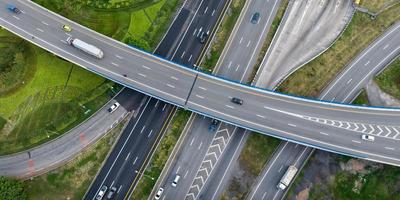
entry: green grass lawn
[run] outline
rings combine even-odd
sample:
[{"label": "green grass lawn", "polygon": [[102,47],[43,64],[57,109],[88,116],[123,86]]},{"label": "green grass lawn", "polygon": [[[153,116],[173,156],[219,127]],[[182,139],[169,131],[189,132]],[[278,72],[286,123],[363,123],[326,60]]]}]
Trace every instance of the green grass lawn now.
[{"label": "green grass lawn", "polygon": [[376,82],[383,91],[389,94],[398,99],[400,99],[400,58],[398,58],[382,72],[379,76],[375,77]]},{"label": "green grass lawn", "polygon": [[102,163],[122,129],[124,122],[113,129],[103,138],[94,145],[80,154],[78,157],[71,162],[61,167],[46,174],[36,177],[32,180],[28,180],[24,182],[24,188],[30,200],[44,200],[63,199],[78,200],[82,199],[87,189],[95,175],[100,168]]},{"label": "green grass lawn", "polygon": [[325,86],[357,55],[370,44],[375,39],[388,28],[400,19],[400,4],[399,4],[383,12],[373,21],[367,14],[356,12],[348,27],[340,38],[336,42],[333,46],[321,55],[291,75],[279,86],[278,90],[281,92],[310,97],[317,97]]},{"label": "green grass lawn", "polygon": [[362,90],[362,91],[352,103],[353,104],[361,105],[365,106],[369,105],[369,101],[365,90]]}]

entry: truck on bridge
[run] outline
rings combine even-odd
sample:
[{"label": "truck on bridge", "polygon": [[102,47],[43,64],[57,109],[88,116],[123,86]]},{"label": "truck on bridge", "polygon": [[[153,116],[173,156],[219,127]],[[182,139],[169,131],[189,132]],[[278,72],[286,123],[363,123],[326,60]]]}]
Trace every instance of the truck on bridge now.
[{"label": "truck on bridge", "polygon": [[75,38],[75,39],[71,37],[68,37],[66,41],[67,41],[67,43],[78,49],[83,51],[93,56],[94,56],[99,59],[103,58],[104,54],[102,50],[95,46],[87,43],[81,40]]},{"label": "truck on bridge", "polygon": [[286,189],[295,176],[298,170],[294,165],[291,165],[287,170],[284,175],[281,179],[277,187],[282,190]]}]

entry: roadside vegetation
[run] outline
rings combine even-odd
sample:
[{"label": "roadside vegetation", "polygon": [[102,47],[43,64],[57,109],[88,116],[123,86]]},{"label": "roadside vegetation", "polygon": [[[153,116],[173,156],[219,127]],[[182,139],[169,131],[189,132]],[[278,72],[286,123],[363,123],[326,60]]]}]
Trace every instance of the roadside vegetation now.
[{"label": "roadside vegetation", "polygon": [[[1,28],[0,33],[0,84],[0,155],[13,153],[33,147],[53,139],[63,134],[89,117],[103,105],[123,87],[94,74],[55,56],[6,31]],[[110,7],[98,3],[104,1],[50,0],[35,0],[40,4],[75,21],[106,35],[143,49],[149,51],[154,49],[166,31],[181,0],[162,0],[110,1]]]},{"label": "roadside vegetation", "polygon": [[149,199],[149,196],[166,163],[176,144],[190,116],[191,112],[179,109],[174,117],[171,122],[170,127],[167,128],[167,131],[164,136],[161,140],[148,166],[144,172],[144,176],[139,180],[138,184],[131,197],[132,200],[143,199]]},{"label": "roadside vegetation", "polygon": [[23,184],[21,181],[13,179],[6,177],[0,176],[0,199],[3,200],[23,200],[27,199],[27,195],[24,189]]},{"label": "roadside vegetation", "polygon": [[209,50],[205,55],[204,59],[200,65],[203,71],[209,72],[213,71],[222,52],[236,23],[243,8],[245,4],[245,1],[239,0],[232,0],[232,1],[222,21],[215,34],[214,40],[210,44],[211,46]]},{"label": "roadside vegetation", "polygon": [[330,49],[291,75],[279,86],[278,90],[281,92],[299,95],[309,97],[317,97],[322,90],[337,73],[341,70],[357,55],[390,26],[400,19],[400,4],[398,4],[383,12],[373,19],[368,15],[360,12],[356,12],[351,22],[343,34]]},{"label": "roadside vegetation", "polygon": [[111,130],[101,139],[87,149],[81,152],[80,155],[67,164],[45,174],[24,182],[24,187],[29,199],[33,200],[54,199],[63,199],[78,200],[83,199],[85,193],[97,173],[100,169],[104,160],[119,136],[127,120],[123,120],[120,124]]},{"label": "roadside vegetation", "polygon": [[228,185],[222,195],[222,199],[226,200],[231,199],[245,199],[254,183],[256,179],[271,156],[280,143],[280,140],[272,137],[268,137],[264,135],[257,133],[251,133],[248,138],[243,149],[240,154],[238,162],[240,173],[235,174],[229,181]]},{"label": "roadside vegetation", "polygon": [[385,92],[398,99],[400,99],[400,58],[398,58],[390,65],[379,75],[374,79],[380,88],[381,89]]},{"label": "roadside vegetation", "polygon": [[362,91],[352,103],[353,104],[365,106],[368,106],[369,104],[369,102],[366,91],[363,89]]},{"label": "roadside vegetation", "polygon": [[388,6],[392,5],[400,2],[397,0],[361,0],[360,5],[361,7],[366,8],[370,11],[373,12],[378,12],[387,7]]},{"label": "roadside vegetation", "polygon": [[273,22],[272,23],[263,45],[259,55],[258,56],[257,61],[252,70],[252,73],[250,77],[250,81],[249,79],[248,81],[250,85],[255,76],[263,60],[275,34],[277,30],[284,15],[289,2],[289,0],[282,0],[281,3]]}]

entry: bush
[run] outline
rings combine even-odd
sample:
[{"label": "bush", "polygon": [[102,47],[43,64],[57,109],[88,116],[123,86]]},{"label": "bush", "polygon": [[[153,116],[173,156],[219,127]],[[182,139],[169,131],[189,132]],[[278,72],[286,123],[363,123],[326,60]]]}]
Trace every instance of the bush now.
[{"label": "bush", "polygon": [[22,183],[16,180],[11,179],[6,177],[1,176],[0,179],[0,199],[3,200],[23,200],[27,199],[27,196],[24,190]]}]

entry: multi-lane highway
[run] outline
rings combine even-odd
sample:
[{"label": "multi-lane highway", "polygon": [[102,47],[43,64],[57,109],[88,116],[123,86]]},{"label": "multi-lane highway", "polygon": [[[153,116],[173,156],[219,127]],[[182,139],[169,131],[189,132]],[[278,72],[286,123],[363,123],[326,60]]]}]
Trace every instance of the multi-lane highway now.
[{"label": "multi-lane highway", "polygon": [[[171,167],[166,168],[166,176],[161,185],[164,189],[164,193],[163,198],[168,199],[176,198],[177,199],[213,199],[218,197],[223,188],[217,186],[220,186],[220,181],[224,180],[227,168],[230,164],[232,159],[236,158],[246,140],[247,132],[243,129],[223,123],[218,126],[215,131],[210,131],[209,127],[211,123],[210,119],[200,115],[194,114],[186,127],[187,135],[183,144],[178,154]],[[247,80],[258,57],[262,44],[265,40],[266,34],[279,7],[279,1],[250,0],[246,2],[236,25],[224,51],[217,65],[215,73],[233,80]],[[183,176],[177,188],[170,185],[176,174]],[[250,20],[252,15],[257,12],[262,13],[258,21],[253,24]]]},{"label": "multi-lane highway", "polygon": [[[21,179],[24,179],[39,175],[57,167],[72,159],[83,150],[98,140],[128,114],[128,112],[134,112],[140,108],[139,100],[141,99],[143,95],[134,91],[121,93],[115,97],[115,99],[111,101],[85,121],[60,137],[34,148],[18,153],[0,157],[0,175],[17,177]],[[119,109],[112,113],[109,113],[108,108],[117,100],[121,105]]]},{"label": "multi-lane highway", "polygon": [[[218,118],[230,123],[249,129],[319,148],[372,160],[398,165],[400,161],[396,147],[398,138],[399,119],[400,111],[396,109],[374,108],[365,108],[308,100],[267,91],[243,85],[194,71],[156,57],[148,53],[133,49],[110,38],[103,36],[48,11],[29,1],[18,1],[4,0],[0,4],[4,9],[7,3],[13,3],[24,12],[17,16],[10,12],[0,12],[0,24],[4,27],[18,35],[58,55],[87,69],[132,88],[199,113]],[[75,30],[72,36],[82,39],[103,49],[105,56],[101,61],[93,58],[70,46],[65,43],[67,35],[59,29],[45,24],[57,24],[61,25],[66,23],[74,26]],[[375,142],[366,143],[362,145],[358,142],[353,142],[360,140],[361,134],[368,134],[374,131],[379,134]],[[244,99],[244,104],[240,106],[230,102],[232,97],[238,97]]]},{"label": "multi-lane highway", "polygon": [[[381,71],[393,60],[400,55],[396,49],[400,48],[400,22],[390,28],[354,59],[323,91],[319,98],[323,100],[332,101],[337,101],[343,103],[351,102],[358,94],[371,78]],[[292,143],[286,141],[281,143],[276,152],[268,164],[264,169],[257,181],[257,182],[247,199],[281,199],[284,194],[284,192],[277,189],[276,185],[290,165],[294,165],[299,168],[305,163],[307,158],[311,155],[313,149],[305,146]],[[365,141],[357,140],[361,144]],[[396,55],[391,53],[397,51]]]},{"label": "multi-lane highway", "polygon": [[[98,192],[102,185],[118,188],[115,199],[125,199],[130,196],[139,180],[142,176],[153,153],[175,109],[173,106],[160,101],[154,98],[149,98],[140,112],[139,118],[133,118],[128,125],[122,134],[120,139],[108,158],[106,162],[91,186],[84,199],[93,199]],[[184,49],[190,49],[186,52],[193,54],[191,60],[177,59],[173,61],[184,63],[197,60],[201,47],[205,45],[199,42],[183,42],[187,40],[197,40],[198,36],[185,37],[185,30],[198,26],[214,26],[217,21],[218,17],[222,12],[225,1],[215,1],[205,0],[200,3],[196,2],[186,1],[179,13],[174,20],[169,30],[154,52],[158,55],[172,60],[172,54],[168,53]],[[206,9],[210,8],[213,12],[207,15],[207,17],[203,14],[197,14],[200,8]],[[192,15],[188,15],[188,13],[197,13]]]}]

